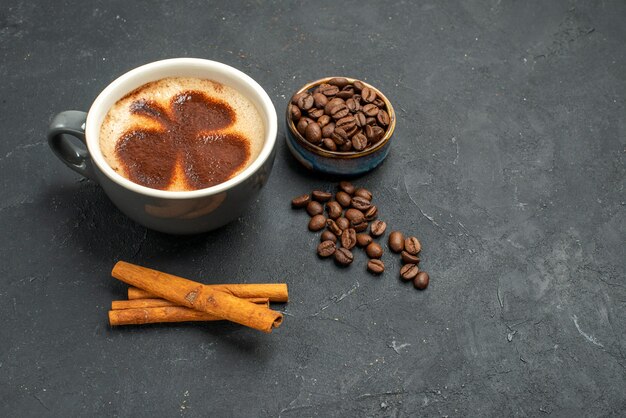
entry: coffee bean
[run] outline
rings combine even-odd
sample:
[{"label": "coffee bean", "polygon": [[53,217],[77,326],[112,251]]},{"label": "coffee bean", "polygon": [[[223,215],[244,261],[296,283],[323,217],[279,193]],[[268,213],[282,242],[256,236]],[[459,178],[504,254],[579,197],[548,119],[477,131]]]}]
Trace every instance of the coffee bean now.
[{"label": "coffee bean", "polygon": [[324,113],[323,109],[313,108],[307,112],[310,118],[315,119],[317,119],[324,115]]},{"label": "coffee bean", "polygon": [[322,143],[323,146],[330,151],[336,151],[337,149],[337,147],[335,143],[332,139],[328,138],[323,138]]},{"label": "coffee bean", "polygon": [[429,283],[429,274],[423,271],[420,271],[414,279],[413,281],[414,287],[420,290],[423,290],[427,288]]},{"label": "coffee bean", "polygon": [[372,205],[371,205],[370,201],[360,196],[356,196],[352,198],[351,203],[352,207],[359,210],[364,211],[368,210]]},{"label": "coffee bean", "polygon": [[350,114],[336,121],[336,127],[339,128],[343,129],[347,133],[353,129],[356,125],[356,123],[355,119],[353,115]]},{"label": "coffee bean", "polygon": [[339,248],[335,250],[334,256],[335,262],[340,265],[345,266],[350,265],[353,261],[353,255],[351,251],[345,248]]},{"label": "coffee bean", "polygon": [[399,253],[404,250],[404,237],[402,233],[398,231],[392,231],[389,236],[388,241],[388,245],[392,252]]},{"label": "coffee bean", "polygon": [[363,128],[365,127],[367,123],[367,119],[365,115],[361,112],[357,112],[355,115],[355,122],[358,127]]},{"label": "coffee bean", "polygon": [[365,87],[364,83],[358,80],[355,80],[352,84],[356,91],[357,91],[361,92]]},{"label": "coffee bean", "polygon": [[300,119],[296,125],[296,130],[303,136],[305,135],[305,131],[307,126],[312,122],[312,120],[308,118],[302,117]]},{"label": "coffee bean", "polygon": [[384,129],[376,125],[373,125],[372,127],[374,135],[375,140],[374,142],[379,140],[383,137],[385,133]]},{"label": "coffee bean", "polygon": [[312,95],[308,93],[305,93],[305,94],[299,97],[296,104],[302,110],[307,110],[312,108],[314,104],[314,100]]},{"label": "coffee bean", "polygon": [[329,231],[333,233],[334,235],[338,236],[342,235],[343,231],[343,229],[337,224],[335,220],[330,219],[325,222]]},{"label": "coffee bean", "polygon": [[294,208],[301,208],[306,207],[311,200],[311,199],[310,195],[306,194],[305,194],[292,199],[291,203]]},{"label": "coffee bean", "polygon": [[356,232],[353,228],[349,228],[345,230],[341,236],[341,241],[342,247],[347,249],[349,250],[353,248],[356,244]]},{"label": "coffee bean", "polygon": [[323,94],[318,92],[313,95],[314,101],[314,103],[316,107],[323,111],[324,106],[329,102],[328,98]]},{"label": "coffee bean", "polygon": [[328,84],[320,84],[318,88],[318,92],[323,94],[326,96],[332,96],[336,95],[339,91],[339,89],[337,86]]},{"label": "coffee bean", "polygon": [[352,148],[352,143],[350,139],[347,139],[342,145],[338,146],[339,151],[346,152],[350,151]]},{"label": "coffee bean", "polygon": [[388,126],[391,122],[389,114],[384,110],[380,110],[377,115],[376,117],[379,124],[383,126]]},{"label": "coffee bean", "polygon": [[384,272],[385,268],[383,261],[378,259],[370,259],[367,264],[367,267],[368,271],[374,274],[380,274]]},{"label": "coffee bean", "polygon": [[337,77],[330,79],[328,82],[328,84],[336,86],[341,89],[348,85],[349,85],[349,81],[345,78],[341,77]]},{"label": "coffee bean", "polygon": [[368,87],[364,87],[361,91],[362,100],[367,103],[371,103],[375,101],[377,97],[377,96],[374,90]]},{"label": "coffee bean", "polygon": [[364,188],[357,188],[355,191],[354,195],[357,196],[361,197],[369,201],[371,201],[373,196],[371,192],[368,190]]},{"label": "coffee bean", "polygon": [[404,246],[405,251],[406,251],[410,254],[414,255],[418,254],[421,250],[421,244],[417,238],[415,237],[409,237],[405,239]]},{"label": "coffee bean", "polygon": [[365,128],[365,133],[367,140],[371,143],[375,143],[378,139],[377,131],[376,131],[372,125],[367,125]]},{"label": "coffee bean", "polygon": [[325,114],[330,115],[331,115],[331,110],[336,106],[341,104],[345,104],[345,100],[338,98],[333,98],[324,106],[324,110]]},{"label": "coffee bean", "polygon": [[367,221],[371,221],[377,218],[377,207],[373,205],[364,213],[365,219]]},{"label": "coffee bean", "polygon": [[350,195],[352,195],[353,194],[355,190],[355,186],[351,183],[347,181],[341,181],[339,184],[339,188],[346,193]]},{"label": "coffee bean", "polygon": [[353,227],[357,232],[361,232],[365,231],[368,227],[368,222],[364,222],[366,221],[357,224],[354,224]]},{"label": "coffee bean", "polygon": [[301,97],[309,93],[305,91],[306,92],[301,92],[293,95],[291,101],[292,104],[297,105],[298,101],[300,98]]},{"label": "coffee bean", "polygon": [[373,103],[374,104],[381,109],[382,109],[386,107],[385,102],[380,98],[376,98]]},{"label": "coffee bean", "polygon": [[366,125],[375,125],[377,122],[375,117],[367,117],[366,120]]},{"label": "coffee bean", "polygon": [[333,201],[326,203],[326,208],[328,215],[331,219],[335,219],[339,218],[342,214],[343,210],[341,206],[338,202],[334,201]]},{"label": "coffee bean", "polygon": [[382,257],[383,253],[383,248],[379,244],[375,242],[370,242],[365,249],[366,253],[369,258],[378,258]]},{"label": "coffee bean", "polygon": [[309,230],[314,231],[314,232],[323,229],[326,224],[326,219],[323,215],[319,214],[314,216],[310,219],[309,224],[308,226]]},{"label": "coffee bean", "polygon": [[403,263],[406,264],[414,264],[418,265],[420,261],[420,258],[405,251],[401,251],[401,258]]},{"label": "coffee bean", "polygon": [[336,250],[336,243],[330,240],[327,240],[320,243],[317,248],[317,254],[321,257],[328,257],[334,254]]},{"label": "coffee bean", "polygon": [[332,197],[332,193],[318,190],[316,190],[311,193],[313,199],[319,202],[325,202],[329,201]]},{"label": "coffee bean", "polygon": [[350,113],[349,110],[345,104],[346,103],[341,103],[331,107],[329,115],[333,118],[333,119],[338,120],[346,116]]},{"label": "coffee bean", "polygon": [[352,142],[353,148],[357,151],[361,151],[365,149],[367,147],[368,141],[366,137],[363,133],[358,133],[352,137]]},{"label": "coffee bean", "polygon": [[414,279],[418,274],[419,270],[418,267],[414,264],[406,264],[404,265],[403,265],[400,271],[400,276],[402,280],[407,281]]},{"label": "coffee bean", "polygon": [[345,216],[353,225],[358,224],[364,221],[364,213],[359,210],[352,208],[346,210]]},{"label": "coffee bean", "polygon": [[346,100],[346,105],[350,111],[350,112],[354,113],[358,112],[361,108],[359,101],[358,103],[353,97]]},{"label": "coffee bean", "polygon": [[307,125],[305,131],[305,138],[310,142],[314,144],[319,144],[322,138],[320,126],[316,123],[315,122]]},{"label": "coffee bean", "polygon": [[357,241],[357,245],[360,247],[365,247],[371,243],[372,241],[372,237],[368,234],[363,233],[359,233],[356,237]]},{"label": "coffee bean", "polygon": [[323,213],[323,208],[321,204],[319,202],[315,201],[310,201],[307,205],[306,210],[308,214],[312,217]]},{"label": "coffee bean", "polygon": [[322,242],[325,241],[331,241],[336,243],[337,242],[337,238],[335,234],[328,230],[326,230],[322,232],[320,238]]},{"label": "coffee bean", "polygon": [[335,198],[338,203],[344,208],[349,207],[351,203],[351,199],[352,199],[350,195],[344,191],[340,191],[336,193]]},{"label": "coffee bean", "polygon": [[[322,137],[325,138],[330,138],[332,135],[334,131],[335,127],[335,123],[331,121],[327,124],[323,126],[322,131]],[[328,116],[329,118],[331,117],[329,116]]]},{"label": "coffee bean", "polygon": [[340,146],[344,144],[348,139],[349,138],[347,134],[343,129],[336,127],[335,127],[334,131],[331,136],[331,138],[335,143],[336,145]]},{"label": "coffee bean", "polygon": [[355,124],[353,127],[346,131],[346,133],[350,138],[361,130]]},{"label": "coffee bean", "polygon": [[295,105],[291,104],[290,107],[290,112],[292,120],[296,122],[301,118],[302,114],[299,108]]},{"label": "coffee bean", "polygon": [[368,117],[376,117],[379,112],[379,108],[375,105],[370,103],[363,106],[363,113]]},{"label": "coffee bean", "polygon": [[350,226],[350,221],[344,217],[340,217],[335,221],[341,230],[345,230],[349,228]]},{"label": "coffee bean", "polygon": [[349,89],[343,89],[337,93],[336,97],[344,99],[344,100],[352,98],[354,94],[354,91]]},{"label": "coffee bean", "polygon": [[387,226],[385,222],[380,220],[376,220],[371,224],[370,228],[370,232],[372,236],[377,237],[383,235],[385,231]]}]

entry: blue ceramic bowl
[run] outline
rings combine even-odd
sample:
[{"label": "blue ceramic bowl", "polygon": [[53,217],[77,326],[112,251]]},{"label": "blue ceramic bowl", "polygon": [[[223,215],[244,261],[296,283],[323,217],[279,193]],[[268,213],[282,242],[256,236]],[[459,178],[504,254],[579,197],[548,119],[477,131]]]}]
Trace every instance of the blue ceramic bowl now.
[{"label": "blue ceramic bowl", "polygon": [[[330,151],[309,142],[298,132],[290,116],[290,101],[287,106],[286,117],[287,134],[286,139],[289,150],[298,161],[305,167],[311,170],[334,175],[345,176],[354,176],[361,175],[377,167],[388,155],[391,138],[395,129],[396,119],[395,112],[389,100],[376,88],[364,82],[367,87],[371,87],[384,102],[390,118],[390,123],[383,137],[374,145],[363,151],[352,151],[348,152]],[[328,77],[306,84],[293,95],[312,89],[320,84],[327,82],[334,77]],[[347,78],[351,83],[357,79]]]}]

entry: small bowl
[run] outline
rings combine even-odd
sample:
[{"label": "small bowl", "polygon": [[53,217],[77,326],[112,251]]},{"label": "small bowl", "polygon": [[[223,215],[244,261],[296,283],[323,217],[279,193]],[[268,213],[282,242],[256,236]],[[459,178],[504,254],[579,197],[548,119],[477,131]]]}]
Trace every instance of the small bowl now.
[{"label": "small bowl", "polygon": [[[388,154],[390,147],[390,139],[394,132],[396,121],[395,111],[386,96],[373,86],[363,82],[363,84],[375,91],[378,97],[382,99],[386,106],[387,111],[390,117],[390,122],[383,137],[375,144],[366,150],[358,152],[354,151],[344,152],[328,150],[307,141],[297,130],[290,114],[291,97],[287,106],[286,118],[287,132],[286,139],[288,147],[293,156],[307,169],[333,175],[348,176],[355,176],[365,174],[381,164]],[[326,77],[307,84],[297,91],[294,95],[311,89],[336,77]],[[351,83],[358,79],[344,77]]]}]

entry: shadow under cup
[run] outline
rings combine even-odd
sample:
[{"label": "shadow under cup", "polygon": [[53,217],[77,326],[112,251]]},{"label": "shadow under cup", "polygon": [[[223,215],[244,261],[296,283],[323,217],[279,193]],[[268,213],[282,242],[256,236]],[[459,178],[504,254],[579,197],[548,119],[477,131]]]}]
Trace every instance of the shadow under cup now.
[{"label": "shadow under cup", "polygon": [[[130,218],[151,229],[172,234],[190,234],[204,232],[218,228],[235,219],[252,204],[269,177],[274,162],[277,131],[277,117],[275,109],[269,97],[262,87],[251,78],[237,69],[214,61],[190,58],[179,58],[154,62],[135,69],[121,76],[104,89],[96,99],[88,112],[68,111],[60,113],[53,119],[48,134],[49,143],[53,151],[67,166],[81,174],[98,182],[115,205]],[[114,171],[106,162],[99,147],[99,133],[101,125],[109,109],[128,93],[147,83],[168,77],[187,77],[209,79],[234,88],[251,101],[259,112],[264,122],[264,142],[258,157],[240,173],[227,181],[205,189],[189,191],[168,191],[153,189],[134,183]],[[74,136],[86,144],[87,150],[78,147],[68,140],[66,135]]]}]

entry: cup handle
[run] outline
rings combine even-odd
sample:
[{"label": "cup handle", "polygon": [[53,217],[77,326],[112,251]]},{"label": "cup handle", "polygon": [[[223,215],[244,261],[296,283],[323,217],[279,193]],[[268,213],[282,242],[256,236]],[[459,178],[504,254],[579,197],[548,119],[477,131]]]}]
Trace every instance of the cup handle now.
[{"label": "cup handle", "polygon": [[[96,179],[92,161],[86,146],[85,132],[85,125],[87,117],[87,113],[80,111],[72,111],[59,112],[53,119],[48,130],[48,144],[57,157],[66,165],[70,168],[83,176],[95,181]],[[85,147],[78,146],[69,140],[66,135],[72,136],[76,138],[85,145]]]}]

